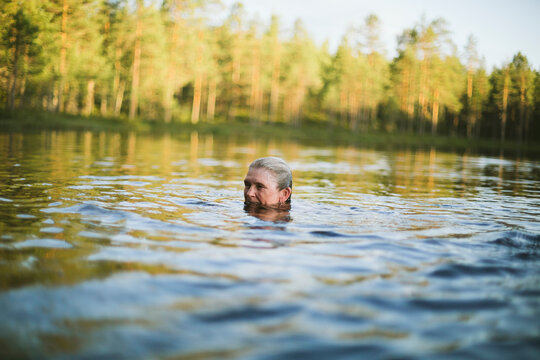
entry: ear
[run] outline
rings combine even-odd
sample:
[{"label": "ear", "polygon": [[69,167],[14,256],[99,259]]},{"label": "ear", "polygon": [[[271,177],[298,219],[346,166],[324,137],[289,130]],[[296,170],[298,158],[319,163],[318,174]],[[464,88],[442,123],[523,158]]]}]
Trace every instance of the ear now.
[{"label": "ear", "polygon": [[287,188],[280,190],[280,195],[279,199],[280,203],[282,203],[286,202],[289,198],[292,192],[292,191],[291,187],[287,187]]}]

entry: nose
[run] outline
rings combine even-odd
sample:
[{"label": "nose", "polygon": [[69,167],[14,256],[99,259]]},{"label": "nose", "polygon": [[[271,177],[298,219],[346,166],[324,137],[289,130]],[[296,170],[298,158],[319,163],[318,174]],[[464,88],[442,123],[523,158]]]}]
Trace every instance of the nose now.
[{"label": "nose", "polygon": [[254,186],[249,186],[246,192],[246,195],[250,198],[255,198],[255,190]]}]

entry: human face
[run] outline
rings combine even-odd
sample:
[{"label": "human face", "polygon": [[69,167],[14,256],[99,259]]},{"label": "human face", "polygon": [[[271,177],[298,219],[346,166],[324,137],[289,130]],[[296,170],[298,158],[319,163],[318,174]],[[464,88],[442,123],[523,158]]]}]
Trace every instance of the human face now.
[{"label": "human face", "polygon": [[273,173],[267,169],[261,168],[250,168],[244,180],[244,197],[246,203],[257,203],[263,205],[276,205],[285,202],[289,197],[291,189],[289,188],[279,190],[277,182]]}]

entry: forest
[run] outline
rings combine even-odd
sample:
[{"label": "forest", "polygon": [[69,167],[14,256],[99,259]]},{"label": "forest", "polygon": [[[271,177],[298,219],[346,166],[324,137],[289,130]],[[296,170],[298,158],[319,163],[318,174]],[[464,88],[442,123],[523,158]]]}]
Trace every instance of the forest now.
[{"label": "forest", "polygon": [[267,19],[249,19],[241,2],[227,9],[217,0],[12,0],[0,0],[0,111],[6,115],[24,109],[45,112],[116,118],[129,122],[143,119],[161,123],[218,123],[281,124],[293,127],[317,124],[343,128],[355,132],[376,132],[448,135],[502,141],[532,142],[540,140],[540,73],[530,65],[525,54],[514,54],[510,61],[487,70],[473,34],[463,50],[453,44],[446,20],[421,18],[402,31],[396,42],[397,55],[389,60],[382,50],[380,35],[382,24],[376,15],[369,15],[344,34],[336,50],[330,50],[328,43],[317,45],[299,19],[293,24],[282,24],[278,15]]}]

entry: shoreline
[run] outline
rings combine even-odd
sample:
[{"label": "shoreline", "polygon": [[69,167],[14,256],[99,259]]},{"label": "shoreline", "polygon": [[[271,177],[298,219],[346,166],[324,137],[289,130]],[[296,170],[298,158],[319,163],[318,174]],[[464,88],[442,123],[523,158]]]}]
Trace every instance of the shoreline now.
[{"label": "shoreline", "polygon": [[133,121],[120,117],[86,116],[27,110],[20,110],[13,116],[5,112],[0,112],[0,132],[28,132],[48,130],[70,131],[112,132],[148,134],[158,135],[163,134],[184,134],[196,131],[200,134],[208,134],[224,136],[248,136],[260,139],[277,138],[319,145],[340,145],[381,149],[404,148],[422,149],[434,147],[439,150],[446,150],[455,152],[470,151],[493,155],[513,155],[540,158],[540,142],[521,143],[514,141],[507,141],[501,144],[499,140],[480,138],[466,138],[448,135],[417,134],[393,132],[356,132],[337,126],[322,125],[314,123],[304,123],[299,128],[282,123],[267,123],[255,124],[248,121],[238,120],[232,123],[218,120],[212,123],[200,121],[197,125],[186,122],[175,122],[167,123],[141,119]]}]

